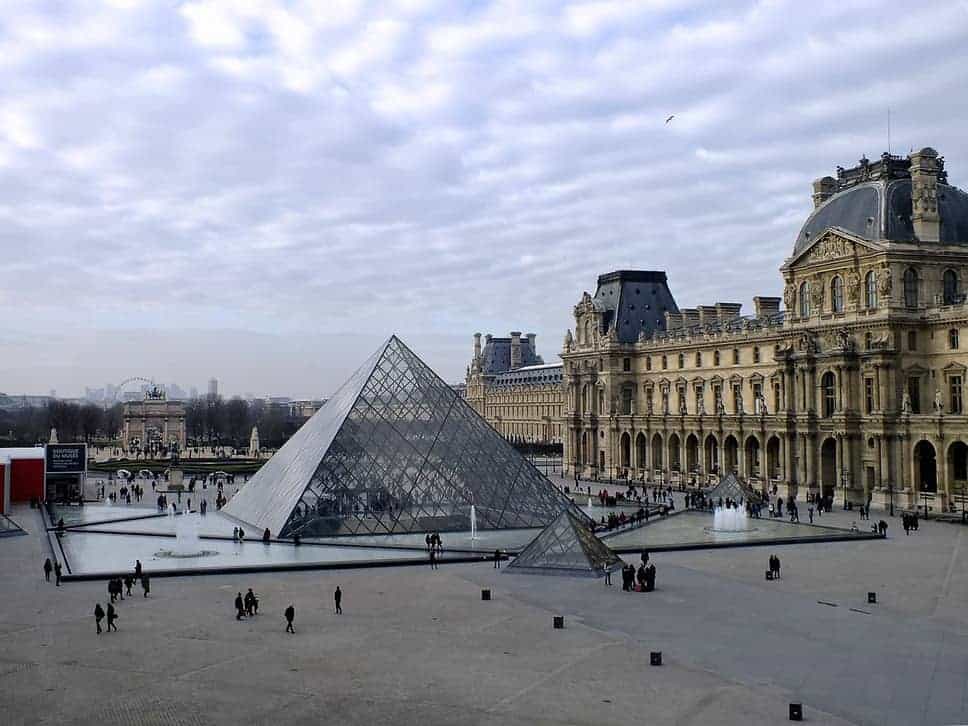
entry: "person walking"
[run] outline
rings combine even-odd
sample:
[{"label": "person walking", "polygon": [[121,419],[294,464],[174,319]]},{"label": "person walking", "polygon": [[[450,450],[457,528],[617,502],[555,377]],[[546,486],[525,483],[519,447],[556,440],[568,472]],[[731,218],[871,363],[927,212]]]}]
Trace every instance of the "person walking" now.
[{"label": "person walking", "polygon": [[124,585],[128,596],[131,598],[132,594],[131,590],[134,582],[134,578],[130,574],[125,576],[124,581]]},{"label": "person walking", "polygon": [[501,557],[501,552],[499,548],[495,550],[494,559],[494,569],[500,569]]},{"label": "person walking", "polygon": [[294,618],[294,608],[291,603],[286,609],[284,615],[287,622],[286,632],[294,634],[293,622]]},{"label": "person walking", "polygon": [[97,634],[101,634],[102,632],[101,622],[105,615],[104,611],[99,602],[95,604],[94,614],[96,622]]},{"label": "person walking", "polygon": [[342,592],[340,586],[338,585],[334,593],[335,609],[336,614],[342,614],[341,599],[342,601]]},{"label": "person walking", "polygon": [[134,574],[135,578],[141,578],[142,574],[142,565],[140,561],[136,559],[135,569],[134,570]]},{"label": "person walking", "polygon": [[116,598],[115,586],[115,582],[114,578],[110,578],[108,584],[108,592],[110,599],[111,603],[115,602]]},{"label": "person walking", "polygon": [[112,628],[117,632],[117,628],[115,622],[118,616],[113,604],[109,603],[107,610],[107,631],[110,632]]},{"label": "person walking", "polygon": [[143,590],[143,597],[146,598],[148,597],[150,590],[150,585],[149,578],[146,574],[141,577],[141,583]]},{"label": "person walking", "polygon": [[437,569],[437,555],[436,550],[433,546],[429,553],[429,558],[431,569]]},{"label": "person walking", "polygon": [[53,566],[50,558],[46,558],[43,568],[45,576],[45,581],[50,583],[50,575],[53,570]]},{"label": "person walking", "polygon": [[774,555],[775,577],[776,579],[780,579],[780,573],[781,565],[779,557]]},{"label": "person walking", "polygon": [[611,580],[611,573],[609,567],[607,563],[603,564],[604,579],[604,583],[607,587],[612,585]]},{"label": "person walking", "polygon": [[55,585],[59,587],[61,582],[62,568],[61,564],[58,561],[54,563]]},{"label": "person walking", "polygon": [[812,505],[808,507],[808,511],[809,523],[813,525],[813,521],[814,509]]},{"label": "person walking", "polygon": [[238,592],[234,602],[234,605],[236,609],[236,619],[240,620],[246,617],[244,606],[243,598],[241,592]]}]

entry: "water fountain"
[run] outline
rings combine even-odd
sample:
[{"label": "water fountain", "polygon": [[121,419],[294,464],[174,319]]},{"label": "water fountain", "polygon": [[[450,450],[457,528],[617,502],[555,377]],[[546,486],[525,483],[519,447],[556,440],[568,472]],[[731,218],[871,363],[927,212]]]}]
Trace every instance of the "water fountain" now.
[{"label": "water fountain", "polygon": [[725,533],[746,532],[754,530],[749,523],[748,515],[745,507],[734,507],[716,507],[714,511],[714,517],[712,531],[719,533]]},{"label": "water fountain", "polygon": [[203,549],[199,533],[199,519],[187,512],[179,515],[173,502],[168,509],[168,518],[174,521],[175,545],[171,550],[164,550],[155,554],[159,557],[187,558],[202,557],[217,554],[217,551]]},{"label": "water fountain", "polygon": [[473,504],[470,507],[470,516],[471,536],[471,540],[477,540],[477,529],[476,508]]}]

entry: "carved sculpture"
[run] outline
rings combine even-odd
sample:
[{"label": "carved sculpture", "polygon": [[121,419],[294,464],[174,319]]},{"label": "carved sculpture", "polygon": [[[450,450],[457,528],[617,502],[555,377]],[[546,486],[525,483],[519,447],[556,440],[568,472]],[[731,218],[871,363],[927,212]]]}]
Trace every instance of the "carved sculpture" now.
[{"label": "carved sculpture", "polygon": [[796,307],[796,296],[797,292],[796,287],[792,282],[786,285],[784,291],[784,302],[787,311],[793,311]]},{"label": "carved sculpture", "polygon": [[878,276],[878,291],[880,296],[886,300],[889,299],[892,289],[892,276],[889,268],[883,268]]},{"label": "carved sculpture", "polygon": [[565,336],[563,345],[565,352],[569,352],[572,350],[573,342],[573,337],[570,329],[568,329]]},{"label": "carved sculpture", "polygon": [[856,306],[860,300],[861,288],[861,277],[857,272],[851,271],[845,275],[845,282],[846,292],[848,300],[852,305]]},{"label": "carved sculpture", "polygon": [[810,285],[811,309],[819,313],[822,309],[823,305],[825,284],[823,278],[818,275]]},{"label": "carved sculpture", "polygon": [[939,413],[943,413],[944,406],[942,392],[937,388],[935,392],[934,406],[935,410]]},{"label": "carved sculpture", "polygon": [[904,391],[902,399],[902,412],[907,414],[911,414],[912,407],[910,394],[908,391]]}]

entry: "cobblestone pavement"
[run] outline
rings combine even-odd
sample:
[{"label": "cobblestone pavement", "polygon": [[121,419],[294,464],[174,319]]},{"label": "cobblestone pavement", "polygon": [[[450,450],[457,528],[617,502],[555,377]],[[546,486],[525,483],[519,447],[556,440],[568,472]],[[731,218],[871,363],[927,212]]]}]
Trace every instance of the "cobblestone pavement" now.
[{"label": "cobblestone pavement", "polygon": [[[968,632],[968,568],[963,527],[928,522],[908,538],[894,522],[887,541],[779,547],[783,580],[763,581],[768,548],[657,554],[658,592],[632,595],[594,580],[503,574],[486,564],[415,568],[158,579],[148,600],[138,596],[119,604],[119,632],[96,636],[92,613],[95,601],[106,602],[104,583],[74,583],[58,588],[44,582],[41,565],[47,552],[38,513],[20,508],[13,515],[32,535],[0,539],[0,722],[7,724],[381,724],[775,724],[787,722],[787,703],[802,700],[809,724],[940,724],[968,722]],[[250,586],[261,596],[259,616],[236,622],[231,601]],[[296,607],[295,635],[286,635],[282,612],[290,602]],[[342,585],[344,616],[332,612],[332,591]],[[663,667],[649,667],[650,650],[663,650]],[[847,513],[836,512],[823,523],[849,524]],[[565,615],[566,629],[552,630],[555,614]],[[493,601],[481,601],[480,587],[492,588]],[[879,593],[876,606],[865,603],[868,589]]]}]

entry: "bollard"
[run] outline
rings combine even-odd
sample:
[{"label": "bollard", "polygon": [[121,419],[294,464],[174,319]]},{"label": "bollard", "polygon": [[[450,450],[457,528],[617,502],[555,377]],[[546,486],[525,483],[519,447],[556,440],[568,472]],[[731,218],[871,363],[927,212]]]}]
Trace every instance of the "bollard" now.
[{"label": "bollard", "polygon": [[802,704],[798,703],[789,703],[789,720],[794,721],[802,721]]},{"label": "bollard", "polygon": [[491,599],[491,591],[488,589],[482,589],[481,593],[481,597],[482,601],[490,601]]},{"label": "bollard", "polygon": [[658,651],[654,651],[650,653],[650,666],[662,666],[662,653]]},{"label": "bollard", "polygon": [[554,629],[564,629],[564,620],[563,616],[554,616],[553,625]]},{"label": "bollard", "polygon": [[876,592],[868,592],[867,599],[868,604],[876,604],[877,600],[877,597]]}]

